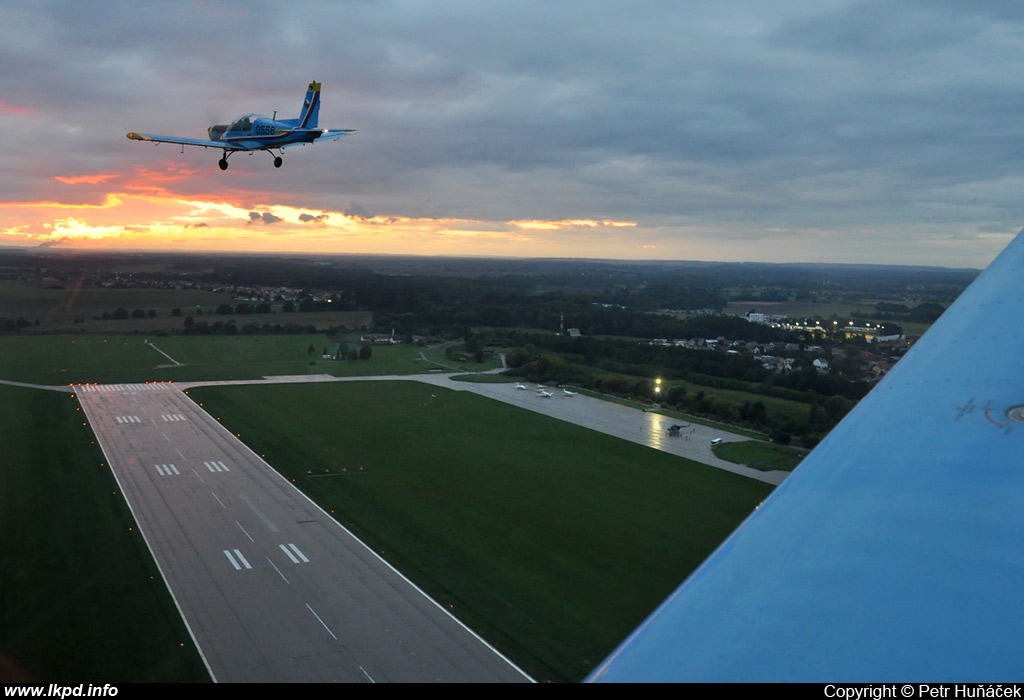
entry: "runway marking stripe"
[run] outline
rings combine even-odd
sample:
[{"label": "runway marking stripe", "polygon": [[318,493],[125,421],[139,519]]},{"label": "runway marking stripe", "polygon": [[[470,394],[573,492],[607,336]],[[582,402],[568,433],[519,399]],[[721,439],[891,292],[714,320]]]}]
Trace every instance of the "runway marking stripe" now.
[{"label": "runway marking stripe", "polygon": [[291,552],[285,544],[282,544],[278,547],[291,559],[292,563],[297,564],[300,562]]},{"label": "runway marking stripe", "polygon": [[279,547],[294,564],[299,564],[301,559],[301,563],[309,563],[310,560],[303,554],[296,545],[292,543],[280,544]]},{"label": "runway marking stripe", "polygon": [[162,464],[154,465],[158,473],[163,476],[176,475],[180,475],[180,472],[174,464]]},{"label": "runway marking stripe", "polygon": [[241,562],[243,566],[247,569],[251,569],[252,567],[239,550],[235,548],[234,552]]},{"label": "runway marking stripe", "polygon": [[295,555],[301,559],[303,563],[309,563],[310,560],[303,554],[295,544],[289,542],[288,546],[293,552],[294,550]]},{"label": "runway marking stripe", "polygon": [[223,550],[223,552],[229,561],[236,570],[240,570],[244,567],[246,569],[251,569],[253,568],[238,549],[232,550]]},{"label": "runway marking stripe", "polygon": [[306,607],[316,618],[328,633],[337,641],[337,636],[333,632],[307,602]]},{"label": "runway marking stripe", "polygon": [[211,472],[226,472],[231,470],[221,461],[217,461],[215,462],[203,462],[204,466]]}]

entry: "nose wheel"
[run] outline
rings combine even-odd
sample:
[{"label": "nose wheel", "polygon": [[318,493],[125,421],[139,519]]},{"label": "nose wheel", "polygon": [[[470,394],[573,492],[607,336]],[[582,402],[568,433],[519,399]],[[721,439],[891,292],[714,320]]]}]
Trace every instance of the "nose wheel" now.
[{"label": "nose wheel", "polygon": [[218,163],[221,170],[226,170],[228,167],[228,162],[226,158],[221,158]]}]

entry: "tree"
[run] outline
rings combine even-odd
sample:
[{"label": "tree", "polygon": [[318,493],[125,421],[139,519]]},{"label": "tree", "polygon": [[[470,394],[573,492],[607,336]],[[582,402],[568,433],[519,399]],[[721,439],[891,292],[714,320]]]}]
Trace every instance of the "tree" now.
[{"label": "tree", "polygon": [[365,345],[359,349],[359,359],[364,360],[370,360],[372,353],[372,349],[369,345]]}]

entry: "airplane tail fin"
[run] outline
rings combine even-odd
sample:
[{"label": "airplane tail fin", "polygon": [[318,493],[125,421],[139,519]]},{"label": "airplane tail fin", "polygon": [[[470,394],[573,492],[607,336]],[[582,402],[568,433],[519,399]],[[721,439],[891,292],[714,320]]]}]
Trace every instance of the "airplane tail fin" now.
[{"label": "airplane tail fin", "polygon": [[297,121],[300,128],[316,128],[318,124],[318,119],[320,103],[320,99],[321,83],[313,81],[309,85],[305,97],[302,109]]}]

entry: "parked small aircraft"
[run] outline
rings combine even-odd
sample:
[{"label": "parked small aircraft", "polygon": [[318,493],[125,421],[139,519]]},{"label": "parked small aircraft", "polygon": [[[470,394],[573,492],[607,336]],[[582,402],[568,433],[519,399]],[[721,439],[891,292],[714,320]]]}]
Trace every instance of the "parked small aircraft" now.
[{"label": "parked small aircraft", "polygon": [[574,392],[567,389],[563,389],[564,395],[568,397],[576,396],[578,392]]},{"label": "parked small aircraft", "polygon": [[539,389],[538,391],[538,395],[543,398],[551,398],[553,394],[550,392],[543,389]]},{"label": "parked small aircraft", "polygon": [[526,390],[527,387],[522,383],[517,383],[515,387],[518,390]]},{"label": "parked small aircraft", "polygon": [[[127,137],[131,140],[178,144],[182,146],[197,146],[223,149],[223,155],[219,162],[220,169],[226,170],[228,166],[228,157],[236,151],[266,151],[272,154],[273,149],[281,149],[290,146],[338,139],[354,133],[354,129],[323,129],[318,127],[321,84],[314,81],[309,84],[302,109],[299,116],[293,119],[276,119],[276,111],[272,119],[256,113],[245,115],[230,124],[213,125],[208,129],[209,140],[128,132]],[[280,167],[284,160],[277,154],[274,158],[274,167]]]}]

